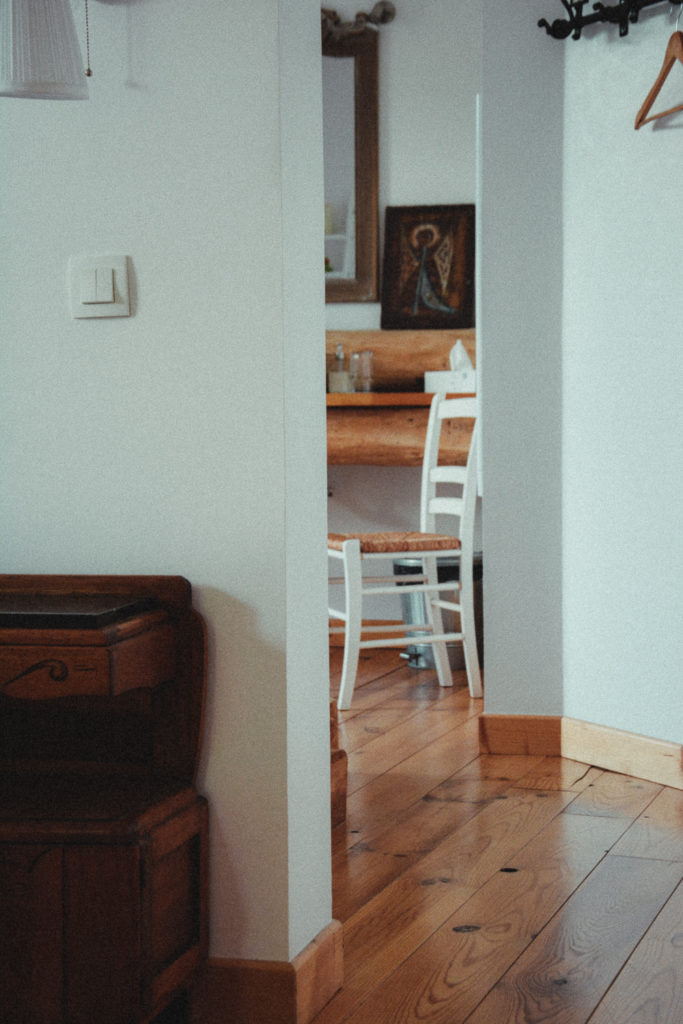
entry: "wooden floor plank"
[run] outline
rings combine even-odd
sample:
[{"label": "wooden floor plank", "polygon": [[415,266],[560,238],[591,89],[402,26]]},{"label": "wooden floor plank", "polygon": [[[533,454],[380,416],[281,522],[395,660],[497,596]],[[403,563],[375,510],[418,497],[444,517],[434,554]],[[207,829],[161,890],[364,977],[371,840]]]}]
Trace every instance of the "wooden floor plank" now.
[{"label": "wooden floor plank", "polygon": [[[467,693],[467,680],[465,671],[453,673],[453,687],[440,687],[436,684],[436,672],[430,669],[416,670],[400,659],[395,649],[376,652],[361,652],[358,676],[350,709],[340,712],[342,722],[379,705],[408,708],[417,702],[423,701],[425,705],[432,704],[446,698],[456,689]],[[331,688],[330,693],[333,699],[337,698],[341,668],[341,658],[330,657]],[[381,674],[373,678],[373,667],[378,657]],[[479,699],[476,703],[480,711],[483,702]]]},{"label": "wooden floor plank", "polygon": [[366,840],[346,850],[339,850],[334,854],[333,869],[335,874],[334,917],[343,922],[387,885],[439,845],[443,840],[481,812],[481,810],[505,793],[509,782],[461,778],[456,775],[397,815],[396,819],[384,829],[368,834]]},{"label": "wooden floor plank", "polygon": [[352,1024],[452,1024],[464,1021],[572,893],[602,858],[621,833],[621,825],[609,819],[592,822],[584,818],[559,815],[506,866],[516,870],[496,873],[369,997],[350,1018]]},{"label": "wooden floor plank", "polygon": [[[470,700],[464,673],[455,673],[455,688],[440,688],[434,671],[410,669],[392,650],[364,651],[351,709],[339,714],[341,744],[352,756],[352,791],[347,801],[347,820],[332,830],[335,914],[345,921],[345,984],[313,1024],[650,1024],[683,1024],[683,793],[578,761],[536,754],[492,755],[480,752],[477,725],[483,702]],[[341,666],[340,649],[331,658],[335,694]]]},{"label": "wooden floor plank", "polygon": [[419,713],[417,707],[414,712],[407,712],[402,708],[386,708],[382,706],[368,710],[340,723],[339,732],[341,744],[348,755],[374,739],[378,736],[383,735],[406,720],[409,715]]},{"label": "wooden floor plank", "polygon": [[591,785],[603,772],[583,763],[569,760],[565,758],[546,756],[538,766],[518,781],[517,786],[533,789],[552,789],[579,792]]},{"label": "wooden floor plank", "polygon": [[405,759],[429,746],[450,731],[474,717],[468,701],[464,706],[454,699],[439,705],[440,712],[429,708],[411,716],[390,730],[358,748],[348,752],[348,795],[352,793],[385,772],[396,766],[398,756]]},{"label": "wooden floor plank", "polygon": [[573,896],[467,1019],[467,1024],[490,1024],[494,1020],[510,1024],[585,1024],[639,941],[681,879],[681,864],[608,855]]},{"label": "wooden floor plank", "polygon": [[408,957],[461,906],[564,809],[571,796],[565,793],[550,793],[539,799],[538,794],[521,791],[507,799],[493,802],[359,909],[344,925],[344,941],[346,982],[344,988],[332,1001],[320,1017],[320,1024],[328,1024],[345,1019],[344,1015],[361,1003],[383,979],[389,976],[396,965]]},{"label": "wooden floor plank", "polygon": [[[602,772],[600,776],[586,787],[568,809],[568,813],[618,817],[632,820],[642,813],[661,791],[662,787],[654,783],[608,772]],[[683,793],[680,794],[683,802]]]},{"label": "wooden floor plank", "polygon": [[590,1024],[680,1024],[683,1020],[683,885],[680,885],[653,924],[590,1019]]},{"label": "wooden floor plank", "polygon": [[622,856],[646,857],[656,859],[683,861],[683,791],[665,788],[650,804],[647,809],[624,835],[614,852]]},{"label": "wooden floor plank", "polygon": [[468,708],[472,717],[477,716],[479,712],[476,702],[471,700],[467,691],[463,689],[439,688],[438,695],[429,698],[415,695],[397,699],[395,695],[397,689],[393,687],[394,696],[386,698],[377,705],[372,705],[349,718],[347,712],[338,712],[338,727],[341,746],[349,753],[406,722],[411,718],[428,710],[435,712],[448,712],[453,707]]},{"label": "wooden floor plank", "polygon": [[347,801],[347,823],[352,846],[365,834],[393,821],[397,813],[419,800],[442,782],[478,756],[478,732],[476,719],[471,718],[458,728],[451,730],[432,744],[417,752],[354,793],[350,794]]},{"label": "wooden floor plank", "polygon": [[501,797],[515,780],[529,770],[531,763],[543,759],[531,756],[495,757],[487,756],[475,759],[413,804],[397,812],[388,825],[383,820],[365,829],[362,841],[353,843],[348,849],[339,830],[335,830],[333,853],[334,889],[334,917],[343,922],[363,904],[438,844],[441,840],[471,819],[493,800]]},{"label": "wooden floor plank", "polygon": [[[363,687],[370,684],[375,684],[387,674],[393,672],[398,667],[406,667],[397,660],[396,652],[389,649],[380,649],[372,652],[364,651],[360,653],[354,696],[358,696]],[[330,647],[330,679],[331,695],[336,696],[339,685],[343,660],[343,647]]]},{"label": "wooden floor plank", "polygon": [[[421,800],[445,800],[454,799],[461,802],[466,802],[471,799],[477,801],[481,799],[474,790],[469,796],[463,788],[464,782],[496,782],[496,795],[502,792],[519,778],[528,772],[533,763],[543,759],[533,755],[483,755],[469,760],[452,775],[436,785],[429,793],[421,795],[417,801],[396,812],[390,817],[388,826],[386,820],[380,816],[373,822],[368,823],[363,832],[363,841],[370,841],[390,827],[410,819]],[[349,837],[347,845],[350,850],[358,841],[358,833],[349,824]],[[342,844],[338,842],[337,849],[341,850]]]},{"label": "wooden floor plank", "polygon": [[459,772],[457,777],[506,780],[510,782],[516,782],[536,770],[545,759],[544,755],[498,755],[480,754],[478,758],[472,761]]}]

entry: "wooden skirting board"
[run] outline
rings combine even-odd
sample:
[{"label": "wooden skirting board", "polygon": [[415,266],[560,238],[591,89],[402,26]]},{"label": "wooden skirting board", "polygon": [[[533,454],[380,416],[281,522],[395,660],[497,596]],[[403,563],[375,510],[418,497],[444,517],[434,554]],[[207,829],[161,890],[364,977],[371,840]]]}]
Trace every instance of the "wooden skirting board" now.
[{"label": "wooden skirting board", "polygon": [[480,748],[483,753],[500,754],[532,754],[559,756],[608,770],[629,775],[670,787],[683,790],[683,746],[599,725],[561,716],[498,715],[485,713],[479,718]]},{"label": "wooden skirting board", "polygon": [[271,1024],[309,1024],[343,984],[343,930],[340,922],[332,921],[292,962],[255,961],[211,958],[202,973],[193,992],[190,1017],[192,1024]]}]

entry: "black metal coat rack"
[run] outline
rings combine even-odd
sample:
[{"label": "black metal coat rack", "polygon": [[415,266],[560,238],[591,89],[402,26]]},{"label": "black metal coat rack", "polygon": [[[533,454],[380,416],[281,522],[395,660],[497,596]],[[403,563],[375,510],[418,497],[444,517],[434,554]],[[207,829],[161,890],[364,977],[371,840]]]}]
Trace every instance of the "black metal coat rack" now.
[{"label": "black metal coat rack", "polygon": [[630,24],[638,23],[639,14],[642,9],[664,2],[668,2],[680,6],[683,0],[621,0],[617,3],[609,5],[600,2],[592,3],[592,13],[584,13],[584,9],[588,6],[589,0],[560,0],[568,14],[568,20],[559,19],[549,23],[545,18],[539,21],[537,26],[545,28],[548,34],[557,39],[565,39],[571,35],[573,39],[579,39],[585,26],[601,22],[605,22],[619,25],[619,36],[627,36]]}]

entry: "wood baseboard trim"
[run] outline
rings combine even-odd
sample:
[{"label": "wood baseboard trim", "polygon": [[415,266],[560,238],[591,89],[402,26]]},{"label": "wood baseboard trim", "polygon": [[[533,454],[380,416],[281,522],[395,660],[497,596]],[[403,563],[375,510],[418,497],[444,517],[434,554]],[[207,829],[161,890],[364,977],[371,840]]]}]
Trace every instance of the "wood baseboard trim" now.
[{"label": "wood baseboard trim", "polygon": [[683,746],[612,728],[561,716],[498,715],[484,713],[479,720],[480,749],[482,753],[503,754],[532,754],[563,757],[674,788],[683,790]]},{"label": "wood baseboard trim", "polygon": [[284,962],[210,958],[194,987],[191,1000],[191,1024],[275,1024],[308,1024],[343,985],[343,930],[340,922],[332,921],[292,962]]},{"label": "wood baseboard trim", "polygon": [[663,741],[573,719],[564,718],[562,726],[562,742],[563,756],[579,761],[585,761],[589,754],[594,765],[677,789],[683,789],[683,746],[670,742]]},{"label": "wood baseboard trim", "polygon": [[560,756],[562,752],[561,741],[561,718],[557,716],[503,715],[483,713],[479,719],[479,743],[481,753],[500,754],[526,754],[550,756]]}]

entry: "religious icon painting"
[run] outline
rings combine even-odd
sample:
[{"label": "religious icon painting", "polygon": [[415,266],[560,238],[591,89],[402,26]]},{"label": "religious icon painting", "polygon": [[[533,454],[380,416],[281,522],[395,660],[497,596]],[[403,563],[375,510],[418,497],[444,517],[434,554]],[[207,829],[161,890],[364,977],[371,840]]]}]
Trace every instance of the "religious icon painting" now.
[{"label": "religious icon painting", "polygon": [[474,257],[475,209],[473,204],[408,207],[387,207],[386,214],[381,309],[381,328],[386,329],[440,329],[473,327],[475,322],[474,307]]}]

